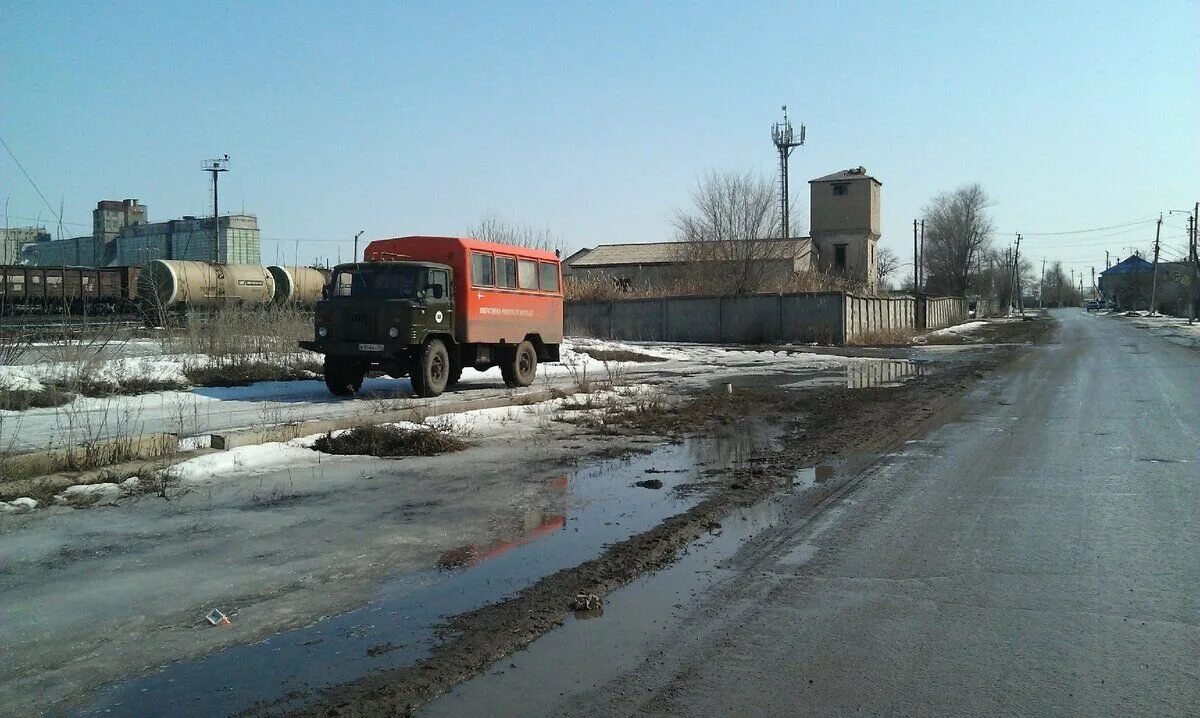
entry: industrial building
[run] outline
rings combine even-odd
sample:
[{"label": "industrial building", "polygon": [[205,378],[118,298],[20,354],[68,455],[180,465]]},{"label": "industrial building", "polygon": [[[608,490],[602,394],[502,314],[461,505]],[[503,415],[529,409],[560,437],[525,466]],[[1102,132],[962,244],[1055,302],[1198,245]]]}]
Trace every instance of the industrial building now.
[{"label": "industrial building", "polygon": [[[772,240],[757,262],[763,264],[766,276],[777,279],[789,275],[815,271],[844,278],[874,291],[877,283],[877,244],[880,237],[880,182],[860,166],[810,180],[810,236]],[[659,286],[695,274],[695,254],[685,242],[607,244],[575,252],[563,262],[563,275],[589,279],[601,277],[627,288]]]},{"label": "industrial building", "polygon": [[44,227],[20,227],[16,228],[0,228],[0,265],[17,264],[20,260],[22,247],[28,244],[50,240],[50,235]]},{"label": "industrial building", "polygon": [[[216,219],[189,216],[163,222],[150,222],[147,206],[134,199],[100,201],[93,213],[93,234],[51,241],[48,235],[23,247],[20,254],[21,262],[38,266],[141,266],[154,259],[198,260],[240,264],[261,264],[260,235],[256,218],[251,215],[224,215]],[[214,238],[214,220],[218,226]]]}]

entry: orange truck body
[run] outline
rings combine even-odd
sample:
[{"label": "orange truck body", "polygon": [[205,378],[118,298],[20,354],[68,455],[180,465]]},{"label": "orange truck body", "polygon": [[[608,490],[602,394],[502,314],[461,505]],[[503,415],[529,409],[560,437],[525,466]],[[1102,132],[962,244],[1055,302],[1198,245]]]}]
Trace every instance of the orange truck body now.
[{"label": "orange truck body", "polygon": [[[519,344],[527,334],[538,334],[546,344],[560,344],[563,333],[563,303],[561,265],[556,253],[466,238],[431,236],[409,236],[397,238],[376,240],[367,245],[364,255],[364,261],[413,261],[436,262],[450,266],[453,271],[454,321],[456,338],[460,343],[479,344]],[[511,261],[519,267],[516,286],[499,286],[506,283],[498,270]],[[482,256],[492,268],[492,277],[472,275],[473,255],[476,268]],[[527,270],[530,262],[536,263],[536,277],[530,283]]]}]

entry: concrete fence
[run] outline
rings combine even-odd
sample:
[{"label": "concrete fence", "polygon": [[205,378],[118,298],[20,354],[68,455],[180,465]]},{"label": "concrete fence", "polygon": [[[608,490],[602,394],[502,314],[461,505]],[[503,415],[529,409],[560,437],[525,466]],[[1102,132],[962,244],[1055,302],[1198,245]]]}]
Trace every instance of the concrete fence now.
[{"label": "concrete fence", "polygon": [[679,297],[581,302],[567,302],[565,310],[565,326],[568,333],[615,339],[712,343],[738,343],[815,342],[829,344],[844,344],[867,340],[874,334],[925,328],[935,329],[965,321],[967,314],[967,299],[959,297],[867,297],[838,292],[817,292],[788,294],[741,296]]}]

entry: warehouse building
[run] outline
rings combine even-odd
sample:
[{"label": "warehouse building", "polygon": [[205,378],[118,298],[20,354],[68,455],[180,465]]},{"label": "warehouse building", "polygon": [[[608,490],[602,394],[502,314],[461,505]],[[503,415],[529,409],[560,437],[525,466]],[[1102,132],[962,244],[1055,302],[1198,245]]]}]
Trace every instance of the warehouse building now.
[{"label": "warehouse building", "polygon": [[[37,266],[141,266],[155,259],[197,260],[241,264],[261,264],[260,235],[256,217],[249,215],[226,215],[215,219],[189,216],[163,222],[150,222],[147,207],[135,199],[100,201],[93,213],[93,234],[51,241],[48,235],[23,247],[20,254],[21,262]],[[214,239],[213,222],[218,222]]]},{"label": "warehouse building", "polygon": [[[806,272],[818,272],[843,278],[849,282],[874,290],[877,284],[877,244],[880,237],[880,182],[860,166],[810,180],[810,236],[785,239],[758,238],[753,260],[768,278],[777,279]],[[578,251],[563,261],[563,274],[581,279],[603,279],[629,289],[659,286],[695,275],[698,268],[695,257],[704,253],[694,251],[688,242],[606,244]]]},{"label": "warehouse building", "polygon": [[22,249],[25,245],[49,240],[50,236],[44,227],[19,227],[17,228],[0,228],[0,265],[7,264],[19,264]]}]

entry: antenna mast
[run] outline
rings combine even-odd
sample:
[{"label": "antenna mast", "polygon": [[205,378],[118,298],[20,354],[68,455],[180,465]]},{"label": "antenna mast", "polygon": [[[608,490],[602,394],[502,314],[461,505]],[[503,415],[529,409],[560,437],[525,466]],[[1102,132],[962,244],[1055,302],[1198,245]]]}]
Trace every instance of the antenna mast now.
[{"label": "antenna mast", "polygon": [[793,149],[804,144],[805,136],[805,125],[801,125],[798,142],[794,138],[793,128],[788,117],[786,104],[782,107],[783,115],[783,121],[774,125],[772,129],[772,139],[778,151],[780,160],[780,200],[781,222],[781,238],[790,240],[790,219],[788,177],[788,159]]},{"label": "antenna mast", "polygon": [[229,155],[225,154],[222,158],[204,161],[202,169],[211,174],[212,180],[213,214],[213,233],[214,247],[213,262],[220,263],[219,224],[219,209],[218,178],[220,173],[228,171]]}]

